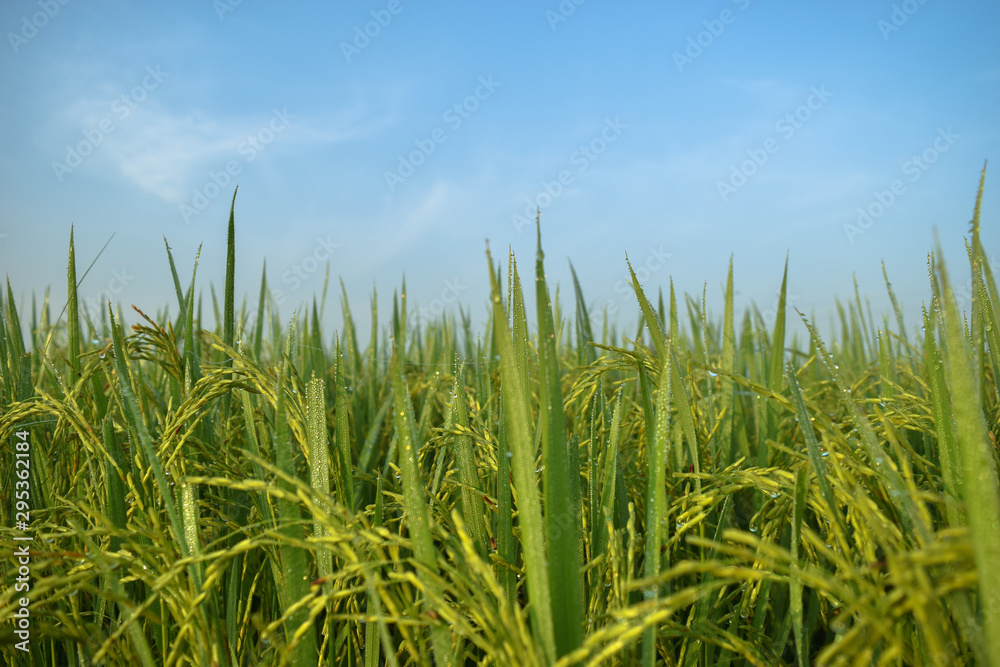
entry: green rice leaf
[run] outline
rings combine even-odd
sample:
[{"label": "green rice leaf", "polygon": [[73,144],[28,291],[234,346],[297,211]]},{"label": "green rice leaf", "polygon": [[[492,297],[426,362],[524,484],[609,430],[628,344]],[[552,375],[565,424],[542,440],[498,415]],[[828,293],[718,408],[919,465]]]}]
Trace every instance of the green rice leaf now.
[{"label": "green rice leaf", "polygon": [[[430,518],[418,464],[419,447],[412,404],[403,373],[400,349],[394,345],[392,364],[392,387],[395,424],[398,441],[398,460],[403,482],[403,503],[416,561],[433,572],[437,570],[437,552],[431,535]],[[445,626],[435,624],[430,628],[435,662],[438,666],[451,665],[453,660],[449,636]],[[428,580],[425,585],[436,597],[440,594],[432,580]]]},{"label": "green rice leaf", "polygon": [[566,426],[560,382],[561,376],[557,356],[556,336],[546,280],[539,225],[537,234],[536,285],[537,314],[539,326],[539,379],[545,520],[551,597],[560,602],[561,613],[553,616],[557,655],[563,656],[579,647],[583,638],[582,615],[582,593],[580,589],[580,564],[578,547],[582,538],[580,532],[581,500],[578,487],[574,489],[573,478],[579,475],[579,466],[572,467],[566,432]]},{"label": "green rice leaf", "polygon": [[454,427],[461,432],[452,439],[460,479],[462,483],[462,501],[463,515],[471,537],[479,555],[485,558],[487,553],[487,536],[483,498],[479,481],[481,476],[476,462],[472,437],[468,434],[470,430],[465,392],[462,380],[463,369],[461,364],[456,363],[455,380],[451,394],[451,406],[450,419]]},{"label": "green rice leaf", "polygon": [[81,340],[75,259],[75,252],[73,234],[73,228],[71,227],[68,267],[68,279],[67,283],[68,291],[68,333],[69,357],[70,365],[79,372],[79,359],[81,352]]},{"label": "green rice leaf", "polygon": [[353,464],[351,434],[349,422],[347,395],[339,339],[336,344],[334,376],[335,380],[335,431],[338,462],[340,495],[340,501],[345,507],[355,510]]},{"label": "green rice leaf", "polygon": [[[668,350],[664,349],[664,362],[658,392],[655,429],[652,443],[647,452],[647,477],[646,496],[644,577],[648,580],[655,578],[663,567],[669,567],[666,557],[661,556],[661,547],[668,535],[664,525],[666,510],[665,482],[669,448],[671,437],[669,424],[670,404],[672,389],[673,362]],[[651,626],[643,633],[642,664],[647,667],[652,667],[656,661],[657,628]],[[654,585],[643,590],[644,601],[649,602],[659,598],[659,591]]]},{"label": "green rice leaf", "polygon": [[300,503],[293,499],[296,489],[290,480],[296,479],[292,438],[288,424],[285,368],[283,362],[278,365],[277,374],[273,444],[276,468],[284,474],[278,478],[278,487],[286,493],[277,499],[280,516],[279,529],[284,538],[280,548],[281,568],[281,585],[286,606],[284,613],[286,619],[283,625],[290,658],[294,664],[315,664],[318,656],[315,633],[306,607],[296,606],[309,595],[310,570],[304,550],[300,545],[305,542]]},{"label": "green rice leaf", "polygon": [[544,537],[544,528],[535,470],[535,445],[531,436],[531,421],[527,390],[522,375],[527,369],[518,367],[515,347],[503,308],[499,283],[488,249],[487,251],[491,282],[494,334],[500,357],[501,387],[508,439],[512,455],[511,465],[517,496],[517,510],[524,556],[528,595],[531,601],[531,620],[534,635],[548,661],[555,662],[556,650],[547,558]]},{"label": "green rice leaf", "polygon": [[[970,355],[962,329],[956,304],[939,247],[937,269],[940,284],[944,325],[943,336],[945,342],[947,374],[961,462],[960,474],[978,576],[978,586],[981,606],[991,604],[1000,598],[1000,568],[996,568],[996,556],[1000,551],[1000,491],[995,458],[990,448],[986,425],[979,399],[980,393],[975,385]],[[986,639],[989,662],[1000,665],[1000,614],[986,613],[983,619],[983,633]]]}]

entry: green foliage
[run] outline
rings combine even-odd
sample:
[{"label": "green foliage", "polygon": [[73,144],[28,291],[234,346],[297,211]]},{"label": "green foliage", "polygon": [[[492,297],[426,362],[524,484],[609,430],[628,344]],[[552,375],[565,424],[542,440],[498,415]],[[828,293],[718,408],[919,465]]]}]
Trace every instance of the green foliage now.
[{"label": "green foliage", "polygon": [[[505,279],[487,251],[491,305],[487,330],[473,332],[468,313],[414,322],[404,284],[393,299],[390,343],[375,317],[369,341],[359,340],[342,284],[344,327],[335,338],[320,331],[324,299],[302,308],[284,332],[269,301],[264,272],[256,309],[236,309],[235,215],[231,207],[223,307],[212,330],[203,324],[195,269],[185,292],[168,245],[163,277],[174,284],[179,310],[144,315],[127,336],[112,308],[83,335],[76,300],[75,250],[70,240],[68,324],[32,316],[33,334],[25,338],[10,281],[0,300],[0,443],[26,432],[32,447],[31,591],[14,593],[18,563],[8,556],[0,564],[0,650],[5,664],[216,665],[619,665],[1000,665],[1000,485],[997,478],[1000,358],[996,284],[979,238],[981,182],[968,243],[973,302],[962,314],[939,251],[932,256],[923,331],[909,334],[886,275],[893,312],[879,321],[864,312],[860,292],[839,308],[837,332],[826,340],[809,321],[804,347],[786,329],[787,262],[780,286],[777,322],[767,327],[757,309],[736,313],[732,259],[716,320],[706,301],[682,296],[681,321],[673,289],[653,300],[632,274],[641,319],[633,342],[620,336],[612,322],[596,327],[574,270],[572,322],[565,321],[545,279],[540,233],[535,275],[535,322],[530,326],[516,263],[510,255]],[[15,544],[13,456],[0,461],[0,541],[9,555]],[[23,594],[30,600],[32,639],[27,655],[16,649],[11,616]]]}]

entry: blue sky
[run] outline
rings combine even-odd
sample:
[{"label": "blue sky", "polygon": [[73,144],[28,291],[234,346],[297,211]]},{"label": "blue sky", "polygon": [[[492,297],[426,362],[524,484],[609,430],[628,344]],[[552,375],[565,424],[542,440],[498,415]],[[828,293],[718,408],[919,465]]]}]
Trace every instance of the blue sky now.
[{"label": "blue sky", "polygon": [[[648,291],[669,284],[699,296],[706,282],[710,309],[721,314],[721,286],[732,254],[739,301],[770,311],[788,252],[790,305],[816,314],[825,329],[835,296],[852,297],[854,273],[878,316],[889,308],[880,272],[882,260],[912,323],[928,297],[926,258],[937,227],[948,258],[964,283],[964,243],[983,160],[1000,157],[1000,48],[996,39],[1000,5],[984,1],[793,3],[750,0],[685,3],[555,0],[537,3],[380,1],[344,3],[202,1],[151,3],[11,0],[0,9],[0,71],[6,92],[0,112],[0,265],[22,306],[50,285],[56,313],[64,302],[66,248],[73,223],[81,273],[113,233],[114,237],[79,289],[92,305],[107,296],[150,312],[176,303],[162,238],[168,238],[185,285],[201,243],[200,284],[223,284],[228,207],[237,182],[237,290],[255,304],[263,259],[284,319],[321,289],[326,260],[347,285],[354,313],[363,314],[375,283],[384,315],[404,273],[413,308],[425,315],[458,300],[485,322],[488,279],[484,251],[486,238],[497,258],[513,247],[525,275],[531,272],[535,241],[530,212],[540,206],[547,270],[569,298],[569,257],[596,312],[606,307],[631,330],[637,310],[625,284],[627,252]],[[986,253],[998,255],[996,167],[990,168],[982,210]],[[339,326],[338,290],[331,289],[330,323]]]}]

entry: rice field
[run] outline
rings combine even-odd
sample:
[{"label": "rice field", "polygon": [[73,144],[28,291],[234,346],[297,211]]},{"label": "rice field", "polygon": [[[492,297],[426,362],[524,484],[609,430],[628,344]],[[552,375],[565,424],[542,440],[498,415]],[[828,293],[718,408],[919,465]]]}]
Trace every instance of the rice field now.
[{"label": "rice field", "polygon": [[[73,237],[69,236],[68,304],[41,299],[19,310],[9,278],[0,303],[0,573],[0,652],[10,665],[678,665],[1000,665],[1000,494],[997,471],[1000,424],[1000,296],[978,234],[982,179],[967,237],[972,306],[960,313],[953,292],[960,272],[931,251],[922,332],[907,332],[899,308],[876,319],[859,292],[837,306],[838,331],[825,338],[802,314],[786,307],[786,278],[771,326],[756,308],[736,313],[731,262],[721,313],[708,313],[705,299],[632,282],[642,321],[624,328],[589,312],[576,274],[568,298],[546,282],[541,230],[535,260],[487,254],[482,273],[491,286],[490,326],[476,331],[465,308],[413,325],[405,285],[392,295],[392,322],[379,322],[373,292],[371,332],[358,332],[341,283],[342,330],[321,330],[331,282],[289,322],[278,319],[262,274],[259,299],[237,303],[235,198],[228,224],[227,284],[207,303],[196,273],[183,277],[168,246],[162,269],[175,288],[177,307],[131,311],[139,323],[126,330],[121,305],[90,317],[79,308]],[[793,341],[785,329],[801,321],[810,335]]]}]

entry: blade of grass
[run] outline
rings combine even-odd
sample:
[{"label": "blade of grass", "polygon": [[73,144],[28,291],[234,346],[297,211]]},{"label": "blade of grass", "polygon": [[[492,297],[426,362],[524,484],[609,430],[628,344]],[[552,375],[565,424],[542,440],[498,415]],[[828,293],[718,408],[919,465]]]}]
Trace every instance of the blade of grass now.
[{"label": "blade of grass", "polygon": [[719,366],[724,373],[720,379],[723,417],[719,438],[719,446],[713,446],[714,453],[713,460],[727,466],[734,459],[733,437],[735,386],[729,376],[735,372],[736,356],[734,318],[734,309],[733,260],[731,255],[730,259],[724,298],[725,302],[724,309],[722,355]]},{"label": "blade of grass", "polygon": [[603,482],[601,488],[601,497],[597,515],[599,520],[594,527],[594,560],[606,554],[609,538],[609,528],[613,527],[619,445],[622,404],[622,392],[620,390],[616,396],[614,412],[611,423],[608,443],[604,451],[603,472]]},{"label": "blade of grass", "polygon": [[71,226],[68,267],[67,271],[68,275],[68,332],[69,356],[70,366],[79,373],[79,359],[81,352],[81,341],[76,272],[73,226]]},{"label": "blade of grass", "polygon": [[167,481],[136,401],[126,359],[125,348],[121,330],[113,311],[109,307],[109,313],[112,329],[112,348],[125,415],[134,444],[138,441],[138,445],[154,475],[175,539],[184,557],[190,556],[184,538],[184,533],[171,488]]},{"label": "blade of grass", "polygon": [[961,488],[960,459],[945,376],[945,371],[935,338],[935,325],[937,317],[924,313],[924,352],[926,359],[927,381],[931,391],[931,402],[937,439],[937,450],[945,492],[950,500],[945,507],[949,525],[956,527],[966,525],[965,511],[957,503],[964,495]]},{"label": "blade of grass", "polygon": [[[497,555],[510,567],[497,566],[498,577],[508,603],[512,608],[516,608],[517,598],[517,584],[515,571],[517,556],[517,547],[513,533],[513,521],[514,511],[511,487],[511,463],[512,453],[509,448],[506,430],[506,420],[502,418],[499,421],[497,439],[497,470],[496,481],[497,515],[496,544]],[[500,399],[499,414],[504,415],[502,395]]]},{"label": "blade of grass", "polygon": [[[415,560],[433,572],[437,570],[437,553],[430,530],[430,518],[419,472],[418,459],[419,444],[416,438],[416,427],[412,404],[403,373],[401,356],[402,352],[394,343],[391,365],[393,370],[392,387],[396,431],[398,438],[398,460],[403,483],[403,502]],[[453,661],[450,638],[446,627],[440,624],[433,624],[430,631],[435,663],[440,666],[451,665]],[[427,579],[425,585],[437,598],[441,592],[433,579]]]},{"label": "blade of grass", "polygon": [[261,285],[258,303],[257,318],[255,322],[253,348],[254,360],[260,362],[263,339],[263,334],[265,327],[264,310],[267,297],[266,260],[264,260],[261,276]]},{"label": "blade of grass", "polygon": [[501,389],[507,430],[512,456],[511,464],[517,496],[518,515],[524,554],[528,594],[531,602],[530,615],[534,635],[548,661],[555,662],[556,653],[548,568],[544,538],[544,529],[535,471],[535,445],[531,436],[531,420],[528,402],[528,390],[522,379],[522,373],[527,371],[517,366],[515,347],[503,308],[499,283],[488,247],[487,256],[490,272],[494,334],[500,357]]},{"label": "blade of grass", "polygon": [[194,306],[194,299],[197,270],[200,257],[201,244],[199,246],[192,271],[192,278],[185,301],[186,309],[184,316],[184,357],[185,365],[184,369],[185,387],[186,393],[190,391],[201,376],[198,350],[196,344]]},{"label": "blade of grass", "polygon": [[583,366],[593,363],[596,357],[595,350],[587,343],[594,342],[594,338],[590,319],[580,284],[572,262],[569,263],[576,301],[576,319],[578,331],[578,350],[579,354],[578,363]]},{"label": "blade of grass", "polygon": [[[787,278],[788,270],[788,257],[786,253],[782,284],[779,292],[777,312],[771,340],[770,361],[766,384],[769,390],[777,393],[781,391],[785,343]],[[764,436],[758,440],[757,463],[758,467],[767,467],[770,459],[770,448],[767,443],[767,438],[777,432],[778,408],[772,401],[765,401],[763,405],[765,412]]]},{"label": "blade of grass", "polygon": [[451,394],[451,408],[450,421],[462,432],[453,439],[454,454],[458,465],[459,478],[462,483],[462,512],[471,537],[478,553],[481,557],[486,558],[488,553],[487,546],[488,541],[485,520],[485,510],[479,481],[481,476],[476,462],[472,437],[468,434],[470,430],[464,385],[462,381],[464,374],[464,366],[456,360],[455,380]]},{"label": "blade of grass", "polygon": [[[333,510],[322,500],[330,494],[329,472],[330,468],[326,421],[324,380],[314,377],[306,384],[306,422],[311,486],[316,493],[317,501],[327,514]],[[321,545],[317,549],[317,557],[318,575],[320,579],[328,578],[333,573],[332,554],[329,548]],[[328,531],[322,521],[314,520],[314,535],[320,539],[328,535]],[[324,590],[327,595],[332,591],[332,583],[328,581],[324,585]]]},{"label": "blade of grass", "polygon": [[[938,242],[937,253],[937,268],[941,290],[947,373],[961,461],[960,472],[978,577],[980,604],[992,606],[1000,597],[1000,568],[996,567],[996,554],[1000,553],[1000,486],[994,457],[990,450],[986,426],[979,399],[980,393],[975,385],[969,350],[966,345],[957,308]],[[1000,665],[1000,614],[990,612],[983,615],[984,634],[990,663]]]},{"label": "blade of grass", "polygon": [[791,539],[791,555],[790,608],[795,641],[796,657],[799,667],[805,667],[808,663],[805,649],[803,625],[802,579],[799,573],[800,565],[799,546],[806,505],[808,486],[808,469],[804,465],[797,470],[793,510],[793,517]]},{"label": "blade of grass", "polygon": [[8,335],[9,339],[12,345],[12,352],[9,356],[14,359],[20,359],[26,352],[21,325],[16,306],[16,301],[12,292],[9,276],[7,282]]},{"label": "blade of grass", "polygon": [[168,260],[179,308],[179,316],[181,323],[187,311],[185,304],[185,297],[180,283],[178,274],[170,246],[165,235],[163,237]]},{"label": "blade of grass", "polygon": [[786,376],[799,427],[806,443],[808,458],[817,476],[817,481],[822,496],[826,503],[828,515],[832,516],[835,525],[834,530],[841,547],[846,554],[849,550],[849,546],[847,542],[848,531],[834,494],[833,489],[827,477],[826,465],[813,429],[811,416],[805,404],[793,364],[789,363],[786,370]]},{"label": "blade of grass", "polygon": [[581,540],[579,524],[581,499],[572,482],[572,476],[579,475],[579,467],[572,469],[567,440],[552,310],[545,275],[539,224],[537,230],[536,285],[537,312],[539,331],[539,379],[545,522],[548,554],[551,599],[560,601],[562,613],[553,616],[557,655],[561,657],[578,648],[583,641],[582,595],[579,578],[580,565],[578,548]]},{"label": "blade of grass", "polygon": [[[661,547],[666,537],[663,520],[666,512],[666,493],[665,484],[670,436],[669,420],[672,385],[673,362],[669,351],[665,347],[663,357],[664,361],[658,390],[655,429],[652,443],[647,452],[647,482],[645,499],[646,503],[644,576],[648,579],[656,577],[663,567],[669,567],[661,553]],[[646,667],[653,667],[657,657],[657,627],[650,627],[644,631],[642,643],[642,664]],[[644,589],[644,600],[648,603],[659,598],[659,592],[655,586]]]},{"label": "blade of grass", "polygon": [[[235,187],[231,205],[231,209],[228,223],[227,240],[227,253],[224,304],[224,317],[223,342],[227,348],[234,348],[235,328],[235,228],[234,221],[235,201],[239,186]],[[224,419],[228,417],[230,410],[231,392],[227,391],[222,400],[222,415]],[[223,362],[223,368],[232,369],[234,360],[228,356]],[[227,377],[232,378],[231,372]]]},{"label": "blade of grass", "polygon": [[[698,443],[692,410],[692,403],[687,393],[682,375],[678,374],[675,385],[671,387],[673,394],[672,398],[676,400],[678,416],[685,439],[688,444],[689,454],[691,458],[691,465],[694,473],[700,475],[701,471],[700,454],[700,448]],[[680,363],[674,353],[672,343],[669,348],[674,368],[680,368]],[[695,477],[695,490],[700,494],[702,486],[700,477]],[[678,451],[677,459],[681,458]]]},{"label": "blade of grass", "polygon": [[335,387],[335,432],[339,474],[340,502],[351,511],[355,510],[354,481],[353,476],[351,435],[349,421],[347,397],[339,338],[336,343],[334,375]]},{"label": "blade of grass", "polygon": [[898,510],[901,519],[920,544],[926,544],[932,540],[930,528],[925,522],[894,464],[879,441],[869,420],[862,412],[854,400],[849,386],[841,373],[840,368],[828,351],[811,323],[799,312],[800,317],[816,344],[820,359],[833,379],[841,401],[851,421],[860,434],[860,441],[876,475],[884,481],[888,488],[891,502]]},{"label": "blade of grass", "polygon": [[631,266],[626,256],[626,261],[628,266],[634,290],[642,312],[646,325],[649,330],[655,349],[657,357],[664,366],[666,366],[666,337],[663,332],[660,322],[648,301]]},{"label": "blade of grass", "polygon": [[[280,550],[283,597],[286,602],[286,610],[309,595],[309,569],[304,551],[301,545],[304,541],[304,532],[300,505],[286,496],[295,496],[295,486],[284,477],[279,477],[277,486],[287,493],[278,499],[280,518],[279,531],[284,537]],[[285,361],[278,364],[277,375],[273,444],[276,467],[290,479],[296,478],[292,441],[287,418],[286,378]],[[284,631],[290,659],[296,665],[316,664],[318,654],[314,627],[310,621],[308,609],[303,606],[290,613],[284,624]]]},{"label": "blade of grass", "polygon": [[[330,495],[330,484],[329,475],[330,467],[326,420],[324,380],[314,377],[306,384],[306,424],[311,486],[315,494],[315,501],[325,513],[330,514],[332,509],[325,500]],[[330,597],[333,591],[332,577],[334,572],[333,554],[329,546],[318,544],[316,557],[318,578],[323,581],[323,592],[327,597],[327,614],[325,626],[331,661],[336,651],[331,643],[337,627],[332,618],[333,601]],[[313,533],[316,539],[322,540],[331,534],[322,520],[314,517],[313,526]],[[353,653],[349,645],[346,650],[353,658]]]}]

